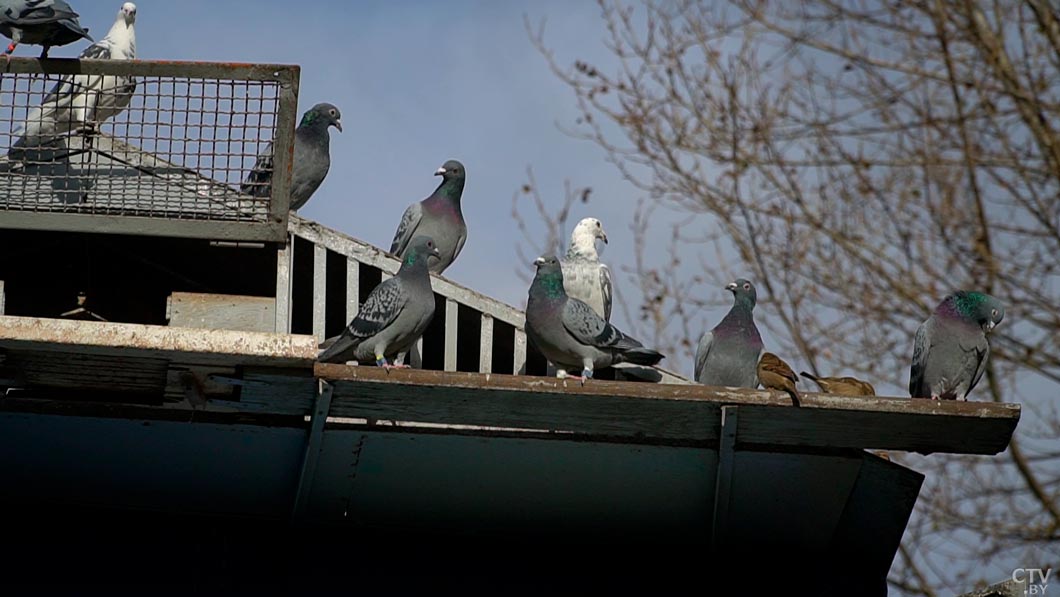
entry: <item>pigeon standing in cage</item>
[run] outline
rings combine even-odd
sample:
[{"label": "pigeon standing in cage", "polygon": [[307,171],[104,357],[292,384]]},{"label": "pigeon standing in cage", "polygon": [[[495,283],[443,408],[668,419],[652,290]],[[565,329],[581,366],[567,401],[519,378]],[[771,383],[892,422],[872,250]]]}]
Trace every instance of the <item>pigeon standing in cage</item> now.
[{"label": "pigeon standing in cage", "polygon": [[5,62],[9,62],[11,54],[19,43],[44,46],[40,58],[47,58],[50,47],[67,45],[83,38],[93,41],[87,30],[80,25],[78,15],[64,0],[0,0],[0,33],[12,40],[4,52]]},{"label": "pigeon standing in cage", "polygon": [[[79,131],[90,134],[96,131],[101,123],[119,114],[128,107],[136,88],[136,80],[132,76],[122,75],[79,74],[63,76],[39,105],[31,109],[18,138],[7,154],[13,159],[49,159],[46,149],[60,149],[62,137],[69,133]],[[137,8],[132,2],[125,2],[119,11],[115,22],[105,37],[87,48],[80,55],[80,59],[111,60],[131,60],[135,58],[135,24]],[[32,148],[39,151],[28,152]]]}]

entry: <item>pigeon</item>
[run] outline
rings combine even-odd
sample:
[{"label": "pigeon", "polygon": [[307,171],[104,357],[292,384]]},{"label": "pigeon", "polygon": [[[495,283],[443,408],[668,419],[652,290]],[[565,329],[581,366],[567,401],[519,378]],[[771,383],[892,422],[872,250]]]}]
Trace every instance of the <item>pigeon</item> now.
[{"label": "pigeon", "polygon": [[700,341],[696,355],[694,376],[696,381],[705,385],[754,388],[758,387],[757,366],[763,347],[762,339],[753,319],[753,312],[756,302],[756,290],[749,280],[738,279],[725,287],[734,294],[734,304],[728,313],[714,329],[704,334]]},{"label": "pigeon", "polygon": [[807,372],[800,372],[800,376],[812,380],[819,386],[823,393],[844,395],[847,396],[876,396],[875,388],[870,383],[851,377],[819,377]]},{"label": "pigeon", "polygon": [[[328,173],[330,166],[330,139],[329,128],[333,126],[342,133],[341,114],[338,108],[328,103],[319,103],[306,112],[295,132],[294,143],[294,155],[291,169],[290,196],[289,210],[294,211],[304,206],[319,187]],[[257,159],[241,188],[242,193],[257,197],[269,197],[271,193],[271,182],[273,171],[273,143],[269,142]]]},{"label": "pigeon", "polygon": [[[51,90],[40,105],[33,108],[20,131],[20,136],[9,151],[9,157],[22,160],[27,148],[50,146],[61,135],[79,129],[94,129],[103,122],[121,113],[129,105],[136,88],[136,79],[130,76],[94,75],[64,75]],[[115,22],[105,37],[86,48],[80,55],[80,59],[117,60],[130,60],[135,58],[135,24],[137,9],[133,3],[125,2],[119,11]]]},{"label": "pigeon", "polygon": [[389,253],[401,258],[410,245],[410,239],[418,235],[428,235],[435,239],[441,256],[430,263],[430,271],[439,275],[454,262],[463,248],[467,235],[467,228],[463,218],[460,202],[465,183],[466,172],[464,167],[459,161],[449,160],[434,173],[443,177],[442,182],[429,197],[408,207],[404,213],[395,235]]},{"label": "pigeon", "polygon": [[318,361],[342,363],[352,359],[362,363],[372,361],[386,369],[407,367],[404,363],[405,354],[423,334],[432,320],[435,309],[435,300],[430,281],[428,262],[431,257],[438,258],[439,252],[432,238],[419,236],[412,240],[397,274],[378,285],[371,293],[357,315],[339,337],[325,341],[321,346],[326,348],[319,356]]},{"label": "pigeon", "polygon": [[984,293],[971,291],[959,291],[944,298],[930,317],[919,326],[915,336],[909,386],[910,395],[915,398],[952,399],[963,401],[979,381],[985,371],[990,351],[987,335],[1004,318],[1004,309],[997,299]]},{"label": "pigeon", "polygon": [[608,322],[611,314],[613,288],[610,269],[599,260],[595,242],[598,238],[606,244],[608,239],[600,221],[594,218],[585,218],[579,222],[572,233],[570,245],[565,258],[561,260],[565,290],[569,296],[583,301]]},{"label": "pigeon", "polygon": [[801,406],[801,397],[796,388],[798,377],[793,371],[788,364],[771,352],[763,352],[757,366],[757,375],[762,386],[769,390],[777,390],[786,392],[791,396],[794,406]]},{"label": "pigeon", "polygon": [[66,45],[83,38],[94,41],[85,29],[79,23],[79,16],[64,0],[0,0],[0,33],[12,40],[3,55],[9,62],[11,54],[19,43],[44,46],[40,58],[47,58],[50,47]]},{"label": "pigeon", "polygon": [[[548,360],[556,366],[558,377],[571,377],[582,381],[591,378],[594,370],[625,362],[646,366],[656,365],[665,356],[656,351],[645,348],[640,342],[626,335],[606,321],[584,302],[568,296],[564,288],[562,266],[555,256],[535,259],[537,271],[529,290],[526,312],[525,330],[529,339]],[[581,376],[570,376],[568,370],[581,368]]]}]

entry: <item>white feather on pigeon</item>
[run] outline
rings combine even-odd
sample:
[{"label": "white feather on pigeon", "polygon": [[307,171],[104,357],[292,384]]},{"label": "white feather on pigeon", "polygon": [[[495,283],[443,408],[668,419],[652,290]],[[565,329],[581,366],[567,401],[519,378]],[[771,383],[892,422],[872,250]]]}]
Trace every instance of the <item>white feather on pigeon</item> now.
[{"label": "white feather on pigeon", "polygon": [[[40,105],[32,109],[21,130],[21,135],[12,149],[42,146],[69,132],[84,129],[96,129],[103,122],[119,114],[127,108],[135,92],[136,80],[131,76],[95,75],[80,74],[63,76]],[[135,23],[137,10],[135,4],[126,1],[122,6],[113,25],[105,37],[86,48],[80,55],[80,59],[113,60],[133,60],[136,55]]]}]

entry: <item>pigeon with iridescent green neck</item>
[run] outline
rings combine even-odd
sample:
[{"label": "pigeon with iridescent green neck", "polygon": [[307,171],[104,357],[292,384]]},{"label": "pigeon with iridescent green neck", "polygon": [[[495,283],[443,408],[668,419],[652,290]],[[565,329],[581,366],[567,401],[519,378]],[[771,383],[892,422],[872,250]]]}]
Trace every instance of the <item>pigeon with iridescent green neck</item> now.
[{"label": "pigeon with iridescent green neck", "polygon": [[530,287],[526,311],[525,331],[529,339],[548,361],[556,366],[559,376],[567,377],[570,370],[581,371],[581,376],[571,376],[582,381],[592,377],[594,370],[625,362],[651,367],[665,357],[657,351],[645,348],[640,342],[628,336],[606,321],[584,302],[568,296],[564,288],[564,278],[559,260],[555,256],[538,258],[535,262],[537,272]]},{"label": "pigeon with iridescent green neck", "polygon": [[744,279],[737,279],[725,287],[734,294],[734,304],[726,316],[710,331],[704,334],[697,349],[694,375],[696,381],[705,385],[756,388],[759,383],[757,368],[763,349],[763,343],[753,317],[753,310],[756,304],[756,291],[752,283]]},{"label": "pigeon with iridescent green neck", "polygon": [[990,351],[987,335],[1004,317],[1004,308],[996,298],[980,292],[958,291],[944,299],[918,329],[915,337],[909,387],[911,397],[920,398],[965,400],[984,374]]},{"label": "pigeon with iridescent green neck", "polygon": [[372,291],[356,316],[338,338],[325,341],[321,346],[327,348],[317,357],[320,362],[342,363],[352,360],[362,363],[372,362],[385,368],[404,367],[404,355],[425,332],[434,315],[435,303],[428,268],[429,259],[438,257],[439,252],[433,240],[428,237],[421,236],[413,239],[397,274],[381,283]]},{"label": "pigeon with iridescent green neck", "polygon": [[467,228],[462,215],[461,200],[465,182],[466,172],[464,167],[459,161],[449,160],[435,171],[435,175],[442,176],[442,182],[429,197],[408,207],[404,213],[393,240],[390,252],[393,256],[402,257],[409,246],[409,240],[418,235],[426,235],[434,238],[440,253],[440,258],[431,260],[430,271],[439,274],[452,264],[461,252],[467,237]]},{"label": "pigeon with iridescent green neck", "polygon": [[[338,108],[328,103],[321,103],[314,106],[304,114],[301,122],[295,131],[293,162],[291,166],[290,197],[289,210],[294,211],[304,206],[319,187],[327,175],[330,167],[330,126],[342,131],[341,114]],[[258,197],[270,197],[274,166],[273,145],[270,141],[259,155],[251,171],[241,186],[241,191],[245,194]]]}]

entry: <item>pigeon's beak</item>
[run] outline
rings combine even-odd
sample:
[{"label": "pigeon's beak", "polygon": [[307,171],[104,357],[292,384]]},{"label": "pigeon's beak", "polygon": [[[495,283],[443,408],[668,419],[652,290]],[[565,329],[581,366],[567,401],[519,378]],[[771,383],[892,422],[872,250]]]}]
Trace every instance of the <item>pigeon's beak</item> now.
[{"label": "pigeon's beak", "polygon": [[533,265],[534,263],[535,267],[543,265],[546,261],[544,257],[539,257],[534,260]]},{"label": "pigeon's beak", "polygon": [[440,167],[433,173],[437,176],[441,176],[445,174],[447,172],[445,168],[444,167]]},{"label": "pigeon's beak", "polygon": [[439,248],[435,247],[431,249],[431,254],[439,259],[441,258],[441,254]]},{"label": "pigeon's beak", "polygon": [[605,232],[601,230],[600,233],[599,237],[606,245],[608,242],[608,238]]},{"label": "pigeon's beak", "polygon": [[988,332],[992,331],[995,328],[996,324],[994,321],[991,320],[986,323],[986,331]]},{"label": "pigeon's beak", "polygon": [[726,287],[726,289],[734,292],[737,290],[738,286],[735,282],[730,282]]},{"label": "pigeon's beak", "polygon": [[336,119],[333,124],[334,124],[335,128],[341,132],[343,131],[342,125],[340,120]]}]

